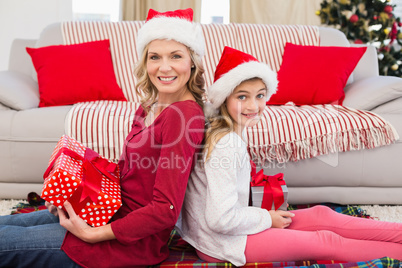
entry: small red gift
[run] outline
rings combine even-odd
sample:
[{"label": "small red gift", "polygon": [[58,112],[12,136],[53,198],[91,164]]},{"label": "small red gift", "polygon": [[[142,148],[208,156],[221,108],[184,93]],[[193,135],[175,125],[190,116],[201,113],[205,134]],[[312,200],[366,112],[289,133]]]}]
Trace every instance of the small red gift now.
[{"label": "small red gift", "polygon": [[262,169],[256,174],[256,168],[254,163],[251,163],[252,168],[251,175],[251,184],[252,202],[252,206],[260,207],[269,210],[282,210],[286,211],[287,209],[288,190],[284,178],[283,180],[284,174],[280,173],[272,176],[264,175]]},{"label": "small red gift", "polygon": [[121,206],[120,174],[118,165],[102,157],[97,153],[83,145],[69,136],[63,135],[57,144],[55,149],[50,159],[48,168],[44,174],[44,183],[41,195],[42,198],[62,209],[66,199],[71,203],[77,215],[78,215],[89,224],[95,227],[105,225],[117,211]]}]

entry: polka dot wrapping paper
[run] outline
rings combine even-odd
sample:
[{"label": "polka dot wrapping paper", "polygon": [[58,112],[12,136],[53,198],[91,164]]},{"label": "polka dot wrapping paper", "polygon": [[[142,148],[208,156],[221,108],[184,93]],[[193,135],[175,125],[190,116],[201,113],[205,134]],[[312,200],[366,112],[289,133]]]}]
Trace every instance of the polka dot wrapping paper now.
[{"label": "polka dot wrapping paper", "polygon": [[120,176],[118,165],[102,157],[98,154],[65,134],[59,141],[49,161],[49,166],[44,175],[44,183],[41,195],[42,198],[60,208],[63,208],[63,204],[67,200],[71,203],[76,213],[90,225],[95,227],[107,224],[112,217],[122,205],[121,199]]}]

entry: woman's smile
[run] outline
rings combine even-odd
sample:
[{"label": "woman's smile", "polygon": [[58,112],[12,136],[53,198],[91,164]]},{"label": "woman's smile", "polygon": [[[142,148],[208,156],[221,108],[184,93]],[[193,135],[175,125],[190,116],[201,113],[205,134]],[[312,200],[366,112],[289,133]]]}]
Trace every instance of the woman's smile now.
[{"label": "woman's smile", "polygon": [[159,76],[158,79],[163,82],[170,82],[174,81],[177,77],[178,76],[166,77]]}]

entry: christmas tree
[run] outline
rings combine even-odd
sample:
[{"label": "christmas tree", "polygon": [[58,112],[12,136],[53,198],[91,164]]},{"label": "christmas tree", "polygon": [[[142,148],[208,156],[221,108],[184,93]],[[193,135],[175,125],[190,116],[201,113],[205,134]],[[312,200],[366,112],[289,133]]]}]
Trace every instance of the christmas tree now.
[{"label": "christmas tree", "polygon": [[327,25],[331,25],[340,30],[344,33],[349,41],[356,44],[367,44],[374,45],[377,49],[380,75],[398,76],[402,77],[402,54],[401,50],[402,42],[401,43],[402,34],[398,28],[402,25],[400,18],[396,18],[393,13],[395,5],[391,5],[388,0],[324,0],[321,4],[321,8],[317,13],[321,19],[321,23]]}]

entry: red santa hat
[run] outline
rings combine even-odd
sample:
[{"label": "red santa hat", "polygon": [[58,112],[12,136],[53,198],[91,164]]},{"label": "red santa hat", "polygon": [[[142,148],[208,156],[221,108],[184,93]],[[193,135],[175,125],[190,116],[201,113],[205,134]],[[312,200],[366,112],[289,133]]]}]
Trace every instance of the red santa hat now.
[{"label": "red santa hat", "polygon": [[199,24],[193,22],[193,10],[189,8],[187,9],[163,12],[163,13],[150,9],[145,23],[138,32],[137,41],[137,52],[139,56],[142,54],[147,44],[156,39],[163,39],[174,40],[187,46],[201,57],[204,55],[205,47],[205,43],[201,27]]},{"label": "red santa hat", "polygon": [[234,90],[234,89],[244,81],[256,77],[262,79],[267,89],[266,101],[276,92],[278,83],[276,73],[266,64],[259,62],[256,58],[251,55],[227,46],[226,45],[223,52],[220,60],[216,68],[214,82],[208,89],[208,99],[210,103],[207,103],[204,111],[207,116],[211,116],[217,113],[220,106],[224,103],[226,99]]}]

